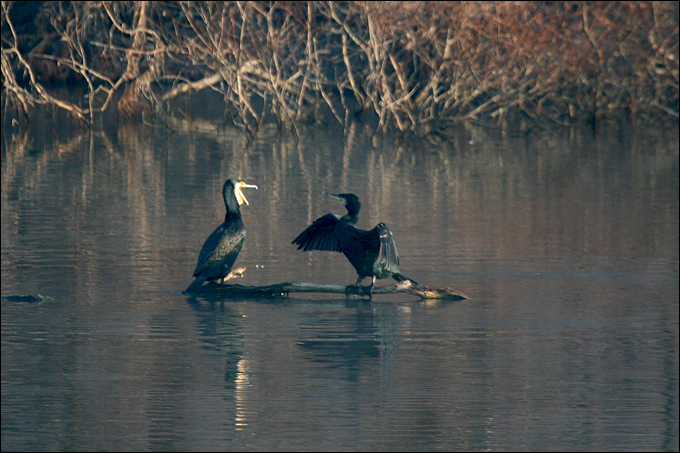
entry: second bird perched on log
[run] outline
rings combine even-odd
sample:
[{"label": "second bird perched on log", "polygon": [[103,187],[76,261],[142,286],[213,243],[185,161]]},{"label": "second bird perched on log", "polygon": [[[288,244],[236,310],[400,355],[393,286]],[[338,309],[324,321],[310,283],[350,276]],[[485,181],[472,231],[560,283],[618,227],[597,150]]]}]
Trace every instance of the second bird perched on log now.
[{"label": "second bird perched on log", "polygon": [[246,231],[242,220],[239,206],[244,203],[249,204],[240,189],[245,188],[258,188],[254,185],[249,185],[239,179],[231,178],[225,182],[222,193],[226,209],[225,220],[208,238],[202,247],[194,273],[195,280],[185,291],[190,293],[198,291],[206,281],[220,280],[228,275],[245,241]]},{"label": "second bird perched on log", "polygon": [[335,199],[343,204],[347,210],[347,214],[341,217],[331,213],[324,215],[316,220],[291,242],[298,245],[298,250],[308,251],[313,250],[341,252],[345,255],[357,272],[358,276],[355,286],[359,285],[362,280],[367,277],[373,278],[367,292],[370,295],[376,279],[391,277],[399,282],[410,281],[413,285],[418,283],[401,273],[399,269],[399,256],[390,230],[384,223],[380,223],[371,230],[362,230],[354,227],[358,220],[361,207],[358,197],[351,193],[335,194],[327,193],[326,195]]}]

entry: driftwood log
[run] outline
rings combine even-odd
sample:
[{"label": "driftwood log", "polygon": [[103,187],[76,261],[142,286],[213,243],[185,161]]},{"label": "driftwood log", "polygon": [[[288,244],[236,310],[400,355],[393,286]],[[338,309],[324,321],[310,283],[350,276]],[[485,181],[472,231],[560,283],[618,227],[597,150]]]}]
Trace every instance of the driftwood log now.
[{"label": "driftwood log", "polygon": [[[290,293],[332,293],[349,295],[370,296],[367,292],[367,287],[363,287],[312,283],[300,282],[285,282],[262,286],[246,286],[235,284],[224,284],[224,282],[242,276],[246,268],[238,268],[230,272],[220,284],[208,284],[203,287],[204,291],[227,296],[283,296],[288,297]],[[424,299],[466,300],[467,296],[450,288],[444,287],[433,287],[417,285],[412,285],[409,280],[395,285],[373,288],[372,294],[391,294],[402,293],[414,295]]]}]

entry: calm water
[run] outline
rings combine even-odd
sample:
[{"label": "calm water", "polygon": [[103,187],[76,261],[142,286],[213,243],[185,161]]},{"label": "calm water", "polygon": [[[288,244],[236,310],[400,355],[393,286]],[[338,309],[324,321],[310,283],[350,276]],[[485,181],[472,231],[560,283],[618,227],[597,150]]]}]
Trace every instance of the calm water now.
[{"label": "calm water", "polygon": [[[346,136],[323,129],[302,133],[298,143],[267,128],[250,147],[234,129],[218,129],[206,121],[170,124],[172,128],[124,127],[83,133],[46,118],[28,133],[6,128],[2,135],[2,295],[41,294],[52,299],[41,303],[2,302],[2,450],[50,451],[307,450],[661,450],[678,451],[678,124],[662,129],[609,126],[598,129],[545,131],[535,136],[518,138],[471,126],[462,127],[450,140],[427,144],[371,138],[358,126]],[[372,301],[324,295],[271,299],[209,300],[184,296],[202,243],[225,215],[220,190],[226,177],[240,176],[260,189],[246,192],[251,205],[241,208],[249,236],[236,264],[248,268],[240,284],[259,285],[288,281],[349,284],[356,274],[343,256],[326,252],[299,253],[289,242],[313,220],[328,212],[343,213],[342,206],[322,194],[327,191],[357,193],[364,204],[359,226],[367,229],[382,221],[390,225],[401,254],[401,271],[428,286],[449,286],[470,296],[463,302],[424,302],[410,296],[376,295]]]}]

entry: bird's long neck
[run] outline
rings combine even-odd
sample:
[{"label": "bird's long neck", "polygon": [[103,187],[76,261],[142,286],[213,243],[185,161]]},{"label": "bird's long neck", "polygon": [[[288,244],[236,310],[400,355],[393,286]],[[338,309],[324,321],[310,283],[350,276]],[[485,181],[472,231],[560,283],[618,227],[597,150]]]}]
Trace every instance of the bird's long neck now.
[{"label": "bird's long neck", "polygon": [[227,211],[225,215],[225,222],[231,220],[236,219],[240,219],[241,217],[241,215],[240,210],[237,209],[236,211],[228,210]]},{"label": "bird's long neck", "polygon": [[350,225],[353,225],[357,223],[359,218],[358,214],[351,214],[349,213],[340,218],[340,221],[346,223]]},{"label": "bird's long neck", "polygon": [[225,221],[232,219],[241,217],[240,208],[233,191],[229,192],[226,189],[223,195],[226,211],[225,217]]},{"label": "bird's long neck", "polygon": [[359,219],[360,206],[350,205],[346,206],[348,213],[340,219],[340,220],[348,224],[353,225],[357,223]]}]

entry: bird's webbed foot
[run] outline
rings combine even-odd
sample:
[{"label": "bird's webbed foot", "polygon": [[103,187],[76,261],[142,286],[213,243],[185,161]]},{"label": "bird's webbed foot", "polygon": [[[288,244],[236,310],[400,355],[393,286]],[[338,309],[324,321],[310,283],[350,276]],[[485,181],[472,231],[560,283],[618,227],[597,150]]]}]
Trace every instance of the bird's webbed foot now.
[{"label": "bird's webbed foot", "polygon": [[362,278],[360,277],[354,285],[347,285],[345,288],[345,292],[346,296],[352,295],[367,296],[371,299],[372,295],[372,291],[374,280],[372,280],[371,284],[367,286],[360,285]]},{"label": "bird's webbed foot", "polygon": [[365,288],[357,284],[353,284],[355,285],[349,285],[345,286],[345,294],[346,296],[353,295],[363,295],[363,289]]}]

